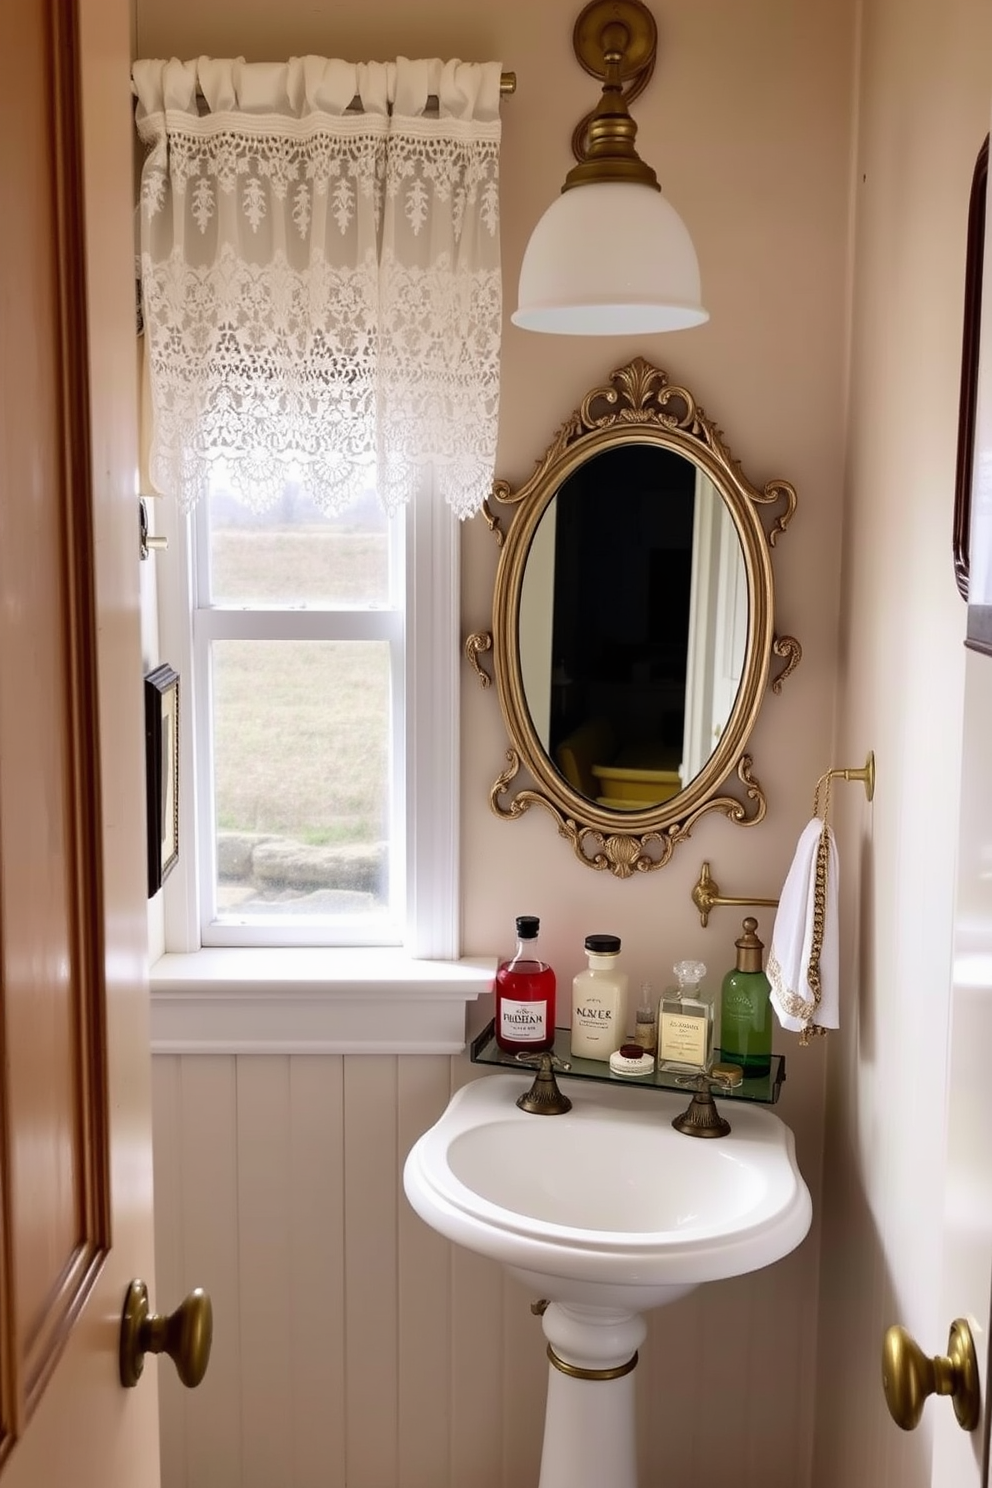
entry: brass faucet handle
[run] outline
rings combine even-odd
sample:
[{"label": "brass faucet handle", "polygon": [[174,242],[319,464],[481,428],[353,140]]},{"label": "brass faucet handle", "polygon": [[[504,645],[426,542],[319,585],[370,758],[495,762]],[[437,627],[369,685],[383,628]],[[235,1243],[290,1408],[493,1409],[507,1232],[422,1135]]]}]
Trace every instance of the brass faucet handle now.
[{"label": "brass faucet handle", "polygon": [[542,1061],[549,1060],[552,1067],[567,1072],[572,1068],[570,1062],[562,1059],[552,1050],[528,1053],[523,1051],[516,1052],[514,1056],[515,1062],[532,1067],[540,1067]]},{"label": "brass faucet handle", "polygon": [[676,1083],[682,1087],[703,1094],[711,1091],[715,1084],[725,1092],[735,1088],[743,1082],[743,1070],[741,1066],[726,1062],[722,1062],[698,1073],[676,1075]]}]

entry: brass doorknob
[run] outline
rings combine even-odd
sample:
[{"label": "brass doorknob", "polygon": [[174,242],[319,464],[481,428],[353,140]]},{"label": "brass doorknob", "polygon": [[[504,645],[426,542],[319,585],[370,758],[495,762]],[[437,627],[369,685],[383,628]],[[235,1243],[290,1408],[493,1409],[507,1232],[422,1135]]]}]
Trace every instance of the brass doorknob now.
[{"label": "brass doorknob", "polygon": [[970,1433],[978,1426],[980,1415],[980,1392],[978,1364],[970,1327],[965,1319],[959,1318],[951,1325],[946,1354],[929,1358],[905,1329],[898,1325],[888,1328],[883,1344],[882,1363],[883,1387],[888,1408],[893,1419],[903,1430],[913,1430],[919,1424],[926,1399],[930,1394],[951,1395],[956,1417],[961,1427]]},{"label": "brass doorknob", "polygon": [[171,1315],[150,1314],[147,1287],[141,1280],[133,1280],[129,1286],[124,1305],[121,1327],[119,1361],[121,1383],[126,1388],[135,1387],[142,1373],[145,1353],[166,1353],[172,1358],[181,1382],[191,1389],[203,1380],[209,1360],[212,1340],[212,1306],[208,1294],[200,1288],[194,1289]]}]

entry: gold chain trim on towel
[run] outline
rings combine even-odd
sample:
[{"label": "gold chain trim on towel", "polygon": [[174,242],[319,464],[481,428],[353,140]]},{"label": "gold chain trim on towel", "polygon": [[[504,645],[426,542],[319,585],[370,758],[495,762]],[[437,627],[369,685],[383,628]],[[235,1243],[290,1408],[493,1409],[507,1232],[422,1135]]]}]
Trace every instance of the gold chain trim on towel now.
[{"label": "gold chain trim on towel", "polygon": [[824,1035],[827,1030],[813,1023],[821,1001],[820,959],[824,934],[829,853],[829,821],[831,777],[829,773],[818,781],[814,796],[814,815],[820,815],[820,793],[823,788],[823,823],[818,841],[815,865],[813,921],[813,933],[807,978],[813,997],[813,1008],[807,1012],[807,1021],[800,1033],[800,1046],[808,1045],[812,1037]]},{"label": "gold chain trim on towel", "polygon": [[769,956],[766,966],[766,974],[780,1004],[788,1016],[804,1019],[809,1011],[808,999],[787,987],[783,970],[773,950]]},{"label": "gold chain trim on towel", "polygon": [[807,978],[813,997],[813,1005],[811,1010],[807,1008],[807,1021],[800,1033],[800,1046],[808,1045],[812,1037],[824,1035],[827,1030],[813,1023],[821,1002],[820,958],[824,933],[827,878],[829,855],[829,826],[825,818],[817,846],[814,885],[813,934]]}]

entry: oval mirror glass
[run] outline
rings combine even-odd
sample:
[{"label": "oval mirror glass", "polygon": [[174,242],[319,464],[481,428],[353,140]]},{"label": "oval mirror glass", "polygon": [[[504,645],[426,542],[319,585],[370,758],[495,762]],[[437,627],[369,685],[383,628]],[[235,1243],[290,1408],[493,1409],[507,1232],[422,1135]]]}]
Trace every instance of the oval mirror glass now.
[{"label": "oval mirror glass", "polygon": [[600,452],[569,475],[548,502],[535,529],[523,569],[517,636],[524,696],[536,736],[555,770],[586,800],[617,811],[639,811],[677,796],[706,765],[730,718],[740,684],[747,643],[748,608],[743,552],[731,512],[705,471],[680,453],[655,445],[634,443]]}]

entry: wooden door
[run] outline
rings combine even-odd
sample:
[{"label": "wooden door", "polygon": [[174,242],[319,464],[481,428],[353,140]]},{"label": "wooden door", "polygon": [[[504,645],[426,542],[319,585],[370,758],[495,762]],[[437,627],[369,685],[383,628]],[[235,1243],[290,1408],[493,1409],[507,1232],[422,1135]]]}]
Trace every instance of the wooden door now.
[{"label": "wooden door", "polygon": [[0,936],[0,1474],[4,1488],[151,1488],[159,1482],[155,1369],[132,1391],[121,1389],[117,1361],[120,1312],[131,1277],[153,1278],[143,799],[142,663],[139,634],[128,14],[125,0],[35,0],[4,6],[0,27],[3,87],[0,93]]}]

